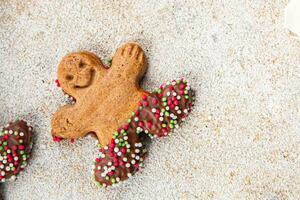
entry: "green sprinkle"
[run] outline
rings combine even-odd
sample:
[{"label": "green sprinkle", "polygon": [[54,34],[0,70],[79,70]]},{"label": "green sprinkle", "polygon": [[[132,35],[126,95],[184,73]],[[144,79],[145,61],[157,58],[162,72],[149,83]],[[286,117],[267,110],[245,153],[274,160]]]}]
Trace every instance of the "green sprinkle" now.
[{"label": "green sprinkle", "polygon": [[163,102],[163,106],[167,106],[167,102]]},{"label": "green sprinkle", "polygon": [[167,101],[167,99],[168,98],[164,97],[163,96],[162,101],[166,102],[164,101]]},{"label": "green sprinkle", "polygon": [[164,114],[166,115],[164,116],[170,116],[170,113],[166,111]]},{"label": "green sprinkle", "polygon": [[163,126],[165,129],[166,125],[167,124],[162,124],[162,128]]},{"label": "green sprinkle", "polygon": [[128,119],[127,122],[130,123],[131,123],[131,119]]},{"label": "green sprinkle", "polygon": [[169,124],[169,126],[172,130],[174,127],[174,125],[173,124]]},{"label": "green sprinkle", "polygon": [[189,99],[189,96],[187,95],[184,96],[186,97],[184,98]]},{"label": "green sprinkle", "polygon": [[111,181],[113,183],[117,182],[116,181],[115,178],[112,178]]}]

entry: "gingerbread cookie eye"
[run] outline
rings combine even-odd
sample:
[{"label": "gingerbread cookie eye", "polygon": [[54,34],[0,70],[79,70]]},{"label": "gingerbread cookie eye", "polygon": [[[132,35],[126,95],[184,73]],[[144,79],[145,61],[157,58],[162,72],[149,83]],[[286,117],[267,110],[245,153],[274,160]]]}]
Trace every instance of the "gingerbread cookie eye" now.
[{"label": "gingerbread cookie eye", "polygon": [[25,121],[20,120],[10,124],[2,129],[0,132],[0,182],[4,182],[9,179],[15,179],[16,175],[21,171],[27,166],[31,151],[32,145],[32,127],[27,125]]}]

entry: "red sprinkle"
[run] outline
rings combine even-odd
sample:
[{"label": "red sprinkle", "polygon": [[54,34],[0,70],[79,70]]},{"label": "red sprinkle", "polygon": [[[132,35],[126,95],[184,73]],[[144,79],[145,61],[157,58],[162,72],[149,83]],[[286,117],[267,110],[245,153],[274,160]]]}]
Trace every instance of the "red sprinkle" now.
[{"label": "red sprinkle", "polygon": [[55,82],[57,87],[60,87],[60,83],[58,79],[56,79]]}]

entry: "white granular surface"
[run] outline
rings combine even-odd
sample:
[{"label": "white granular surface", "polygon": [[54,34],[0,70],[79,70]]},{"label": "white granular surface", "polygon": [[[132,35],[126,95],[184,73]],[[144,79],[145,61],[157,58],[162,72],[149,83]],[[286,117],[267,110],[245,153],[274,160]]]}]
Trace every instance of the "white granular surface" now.
[{"label": "white granular surface", "polygon": [[[231,200],[233,199],[296,200],[300,198],[300,42],[292,37],[284,28],[283,23],[284,8],[288,1],[240,0],[227,1],[197,0],[181,1],[167,0],[112,1],[70,0],[59,1],[45,0],[2,0],[0,4],[0,104],[1,112],[0,125],[20,117],[28,120],[35,128],[35,144],[30,165],[16,181],[5,183],[3,191],[7,200],[33,200],[50,199],[54,200],[111,199],[200,199]],[[164,81],[183,76],[189,79],[195,91],[197,99],[194,110],[187,121],[169,137],[156,140],[151,144],[149,156],[142,171],[127,181],[113,188],[103,189],[96,187],[91,180],[92,162],[96,155],[95,139],[83,138],[73,144],[66,142],[58,144],[51,141],[50,130],[50,120],[53,113],[66,101],[61,91],[55,87],[56,67],[61,58],[69,52],[80,50],[93,51],[105,60],[111,57],[116,48],[125,41],[135,41],[141,44],[147,55],[149,68],[142,85],[151,91]]]}]

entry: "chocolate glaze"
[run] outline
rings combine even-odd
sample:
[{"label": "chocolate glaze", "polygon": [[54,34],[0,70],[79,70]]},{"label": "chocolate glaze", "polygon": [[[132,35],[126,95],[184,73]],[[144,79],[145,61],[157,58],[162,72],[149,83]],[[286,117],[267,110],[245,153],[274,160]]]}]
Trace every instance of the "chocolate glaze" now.
[{"label": "chocolate glaze", "polygon": [[[144,132],[151,137],[159,137],[166,136],[171,129],[178,127],[178,124],[185,119],[191,108],[194,95],[189,86],[186,82],[182,80],[173,81],[169,84],[160,86],[160,89],[152,93],[147,96],[143,96],[141,101],[139,103],[139,107],[136,112],[133,112],[132,115],[127,124],[123,125],[114,136],[111,142],[108,146],[98,149],[101,153],[95,162],[94,173],[96,183],[100,186],[108,186],[113,185],[128,178],[136,172],[144,159],[146,150],[143,141]],[[125,141],[124,131],[128,137],[126,141],[131,145],[126,153],[118,146],[120,139]],[[114,149],[117,145],[118,149]],[[122,151],[124,153],[117,153]],[[126,162],[123,161],[125,157]],[[132,161],[135,164],[131,164]],[[109,173],[108,171],[113,171]]]},{"label": "chocolate glaze", "polygon": [[15,178],[15,174],[16,175],[26,167],[28,160],[30,156],[32,143],[32,127],[28,126],[26,122],[22,120],[19,120],[10,124],[2,129],[0,136],[0,181],[3,182],[10,178]]}]

